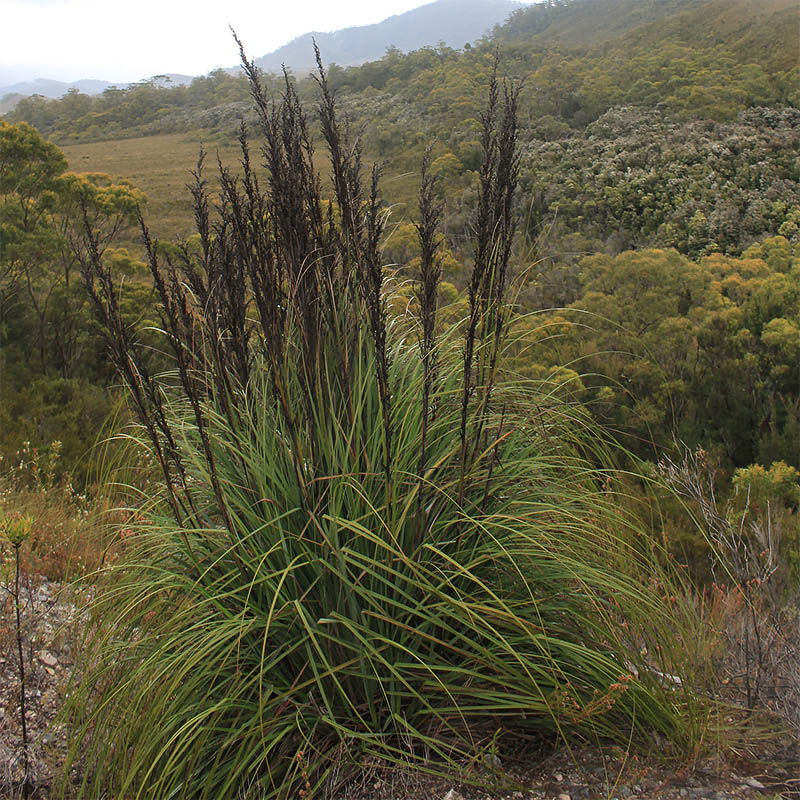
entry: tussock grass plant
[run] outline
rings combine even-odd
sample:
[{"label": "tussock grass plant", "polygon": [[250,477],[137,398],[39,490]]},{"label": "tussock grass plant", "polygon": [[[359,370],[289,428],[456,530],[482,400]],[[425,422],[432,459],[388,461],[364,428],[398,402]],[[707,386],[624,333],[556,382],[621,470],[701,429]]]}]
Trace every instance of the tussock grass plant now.
[{"label": "tussock grass plant", "polygon": [[82,682],[71,692],[72,764],[82,763],[79,792],[84,797],[210,798],[322,796],[367,763],[406,765],[483,782],[486,750],[544,736],[630,737],[656,731],[679,747],[687,744],[687,717],[701,719],[703,707],[688,687],[663,679],[683,657],[682,628],[670,610],[668,579],[609,488],[603,468],[613,457],[584,414],[539,382],[509,383],[498,379],[509,313],[505,294],[513,233],[512,199],[516,181],[516,90],[493,80],[483,118],[484,160],[468,320],[437,335],[437,204],[425,169],[418,227],[422,248],[418,335],[388,321],[378,245],[383,224],[376,169],[364,184],[358,142],[341,122],[320,64],[318,114],[331,161],[332,201],[323,199],[305,114],[289,82],[279,104],[264,97],[254,66],[242,55],[261,122],[267,181],[262,191],[243,129],[241,178],[221,169],[216,216],[200,166],[192,189],[199,242],[164,257],[142,227],[176,371],[163,377],[148,374],[133,332],[121,324],[117,287],[89,230],[83,259],[86,281],[153,457],[163,472],[162,490],[149,504],[124,561],[112,568],[94,609],[95,623],[85,649]]}]

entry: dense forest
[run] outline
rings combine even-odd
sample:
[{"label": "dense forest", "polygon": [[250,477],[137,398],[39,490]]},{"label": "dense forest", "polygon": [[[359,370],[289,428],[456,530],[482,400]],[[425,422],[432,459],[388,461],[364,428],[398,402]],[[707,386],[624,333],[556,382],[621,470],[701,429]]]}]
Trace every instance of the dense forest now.
[{"label": "dense forest", "polygon": [[[143,508],[157,482],[159,507],[125,527],[138,559],[108,599],[108,620],[85,664],[99,684],[120,682],[118,664],[130,659],[154,703],[139,720],[140,684],[121,682],[133,753],[95,738],[87,751],[94,771],[83,796],[115,782],[142,778],[157,796],[222,796],[250,775],[270,798],[331,785],[331,754],[350,746],[364,758],[399,760],[397,741],[407,738],[449,764],[474,757],[468,725],[501,725],[521,731],[617,740],[655,730],[686,756],[712,717],[704,692],[666,682],[711,612],[691,604],[730,581],[745,628],[726,689],[751,710],[757,697],[796,726],[797,681],[780,702],[762,686],[783,680],[786,660],[763,658],[762,634],[777,643],[797,610],[800,546],[800,23],[794,0],[551,0],[517,10],[486,37],[455,50],[442,44],[348,68],[331,64],[313,76],[263,73],[244,57],[242,74],[218,70],[174,88],[149,81],[91,96],[72,91],[60,99],[26,98],[0,120],[0,463],[4,497],[67,486],[83,502],[106,491],[111,467],[135,486]],[[188,205],[176,226],[187,235],[161,238],[147,195],[124,174],[73,171],[63,149],[113,147],[176,134],[202,154],[185,165]],[[182,770],[147,733],[162,713],[165,731],[197,758],[217,760],[219,771]],[[79,691],[70,711],[86,730],[112,726],[117,712]],[[248,652],[244,684],[180,660],[199,641],[202,657],[240,669],[239,648]],[[242,741],[281,756],[271,795],[257,755],[240,756]],[[213,150],[236,145],[239,165],[216,163]],[[528,694],[526,670],[541,670],[541,698]],[[530,528],[557,545],[550,550],[516,535]],[[270,658],[262,622],[287,650]],[[310,611],[301,584],[326,593]],[[198,609],[207,607],[214,623],[199,637]],[[586,589],[587,602],[565,597],[565,586]],[[144,610],[116,617],[115,601]],[[537,710],[530,724],[514,693]],[[166,647],[151,650],[141,623]],[[425,629],[424,647],[403,631]],[[508,654],[536,651],[523,666]],[[558,632],[543,645],[537,626]],[[698,647],[691,667],[705,676]],[[186,716],[170,712],[177,696]],[[215,700],[197,711],[198,695]]]}]

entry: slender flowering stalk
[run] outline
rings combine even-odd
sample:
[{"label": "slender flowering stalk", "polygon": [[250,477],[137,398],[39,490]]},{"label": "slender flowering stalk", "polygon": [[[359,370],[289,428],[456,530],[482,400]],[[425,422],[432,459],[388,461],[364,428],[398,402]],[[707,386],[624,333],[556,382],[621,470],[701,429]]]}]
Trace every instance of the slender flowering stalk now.
[{"label": "slender flowering stalk", "polygon": [[419,468],[420,483],[419,503],[421,508],[423,502],[425,474],[427,458],[427,440],[429,423],[436,410],[431,405],[436,375],[436,353],[435,344],[439,286],[441,281],[441,263],[439,227],[444,208],[443,203],[436,198],[436,182],[429,172],[431,150],[427,149],[423,159],[421,173],[421,185],[418,205],[420,217],[416,227],[420,245],[420,272],[417,291],[422,329],[420,348],[423,365],[422,423]]},{"label": "slender flowering stalk", "polygon": [[14,549],[14,585],[13,596],[14,600],[18,665],[20,709],[20,722],[22,737],[22,752],[23,770],[22,789],[24,798],[29,799],[33,786],[29,753],[29,743],[27,725],[27,696],[25,662],[23,648],[23,636],[21,612],[21,592],[20,588],[21,566],[20,549],[32,531],[33,519],[14,513],[3,518],[1,527],[5,537]]},{"label": "slender flowering stalk", "polygon": [[[473,266],[468,289],[470,310],[465,336],[461,409],[461,483],[458,496],[463,497],[471,460],[486,447],[483,436],[494,383],[496,366],[505,327],[505,295],[507,284],[507,273],[514,233],[513,200],[518,181],[519,157],[517,152],[518,124],[517,114],[520,85],[511,88],[503,82],[502,102],[495,69],[490,85],[486,110],[481,114],[483,162],[479,172],[480,191],[476,219],[476,237]],[[469,418],[470,400],[477,394],[474,426],[470,431]]]}]

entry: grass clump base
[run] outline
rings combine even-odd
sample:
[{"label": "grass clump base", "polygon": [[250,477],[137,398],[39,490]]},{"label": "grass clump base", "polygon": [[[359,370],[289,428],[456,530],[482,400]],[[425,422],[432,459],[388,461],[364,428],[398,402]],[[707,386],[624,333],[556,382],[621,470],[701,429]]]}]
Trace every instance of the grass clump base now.
[{"label": "grass clump base", "polygon": [[493,80],[483,118],[483,158],[468,320],[447,333],[437,324],[437,204],[425,167],[418,228],[424,257],[418,281],[419,322],[411,326],[388,323],[379,246],[383,223],[377,168],[364,188],[358,146],[339,119],[321,66],[319,119],[331,161],[333,200],[323,200],[305,115],[289,82],[280,105],[266,101],[253,66],[244,58],[261,122],[269,188],[261,191],[243,130],[241,178],[222,170],[218,215],[212,220],[206,183],[198,167],[193,193],[198,240],[163,254],[143,227],[167,341],[176,357],[173,375],[152,376],[134,333],[120,321],[117,286],[89,229],[83,260],[86,282],[163,482],[98,597],[81,682],[68,701],[75,742],[70,759],[85,764],[78,792],[84,797],[267,798],[322,795],[374,760],[482,781],[505,737],[603,737],[625,742],[657,732],[678,749],[687,749],[704,717],[703,703],[672,674],[687,655],[686,625],[670,605],[670,578],[609,487],[611,454],[584,414],[546,383],[500,380],[509,309],[505,294],[513,231],[512,199],[516,183],[516,91]]}]

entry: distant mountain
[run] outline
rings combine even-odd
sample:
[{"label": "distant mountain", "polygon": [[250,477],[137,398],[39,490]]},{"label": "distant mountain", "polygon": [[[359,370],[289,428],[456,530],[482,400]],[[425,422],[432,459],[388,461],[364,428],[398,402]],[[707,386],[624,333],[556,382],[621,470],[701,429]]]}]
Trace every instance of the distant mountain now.
[{"label": "distant mountain", "polygon": [[89,79],[72,82],[66,82],[42,78],[0,86],[0,97],[9,94],[18,94],[24,96],[29,96],[35,94],[50,98],[59,98],[72,89],[76,89],[82,93],[92,95],[101,93],[112,84],[106,81]]},{"label": "distant mountain", "polygon": [[[125,83],[112,83],[107,81],[90,79],[84,79],[72,82],[66,82],[43,78],[37,78],[32,80],[6,85],[0,85],[0,115],[13,109],[21,99],[34,95],[39,95],[53,99],[60,98],[73,89],[83,94],[92,95],[102,94],[109,87],[127,88],[131,84]],[[177,86],[191,83],[193,76],[178,74],[164,74],[155,76],[146,80],[159,87]]]},{"label": "distant mountain", "polygon": [[437,0],[405,13],[393,16],[377,24],[353,27],[331,32],[310,32],[295,39],[271,53],[255,60],[256,64],[265,71],[279,72],[284,64],[298,73],[314,69],[314,61],[312,40],[316,40],[326,64],[336,63],[341,66],[352,66],[383,57],[387,48],[394,47],[406,52],[428,46],[434,46],[441,42],[450,47],[459,48],[476,40],[504,21],[512,12],[523,7],[523,3],[512,0]]},{"label": "distant mountain", "polygon": [[0,94],[0,116],[3,115],[17,107],[18,102],[23,99],[23,95],[14,93]]}]

